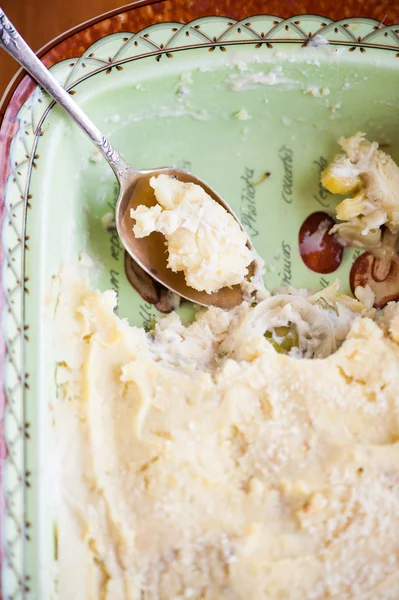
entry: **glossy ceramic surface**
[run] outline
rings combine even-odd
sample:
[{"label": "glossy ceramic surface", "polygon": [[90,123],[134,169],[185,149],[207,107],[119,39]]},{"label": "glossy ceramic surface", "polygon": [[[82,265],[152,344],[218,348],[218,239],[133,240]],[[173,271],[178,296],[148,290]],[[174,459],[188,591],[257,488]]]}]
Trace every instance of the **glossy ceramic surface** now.
[{"label": "glossy ceramic surface", "polygon": [[[315,212],[331,213],[338,199],[319,188],[319,172],[337,149],[336,138],[362,130],[382,144],[399,161],[397,83],[399,64],[399,28],[364,19],[346,19],[337,23],[327,18],[303,15],[287,19],[257,15],[238,20],[222,17],[203,17],[186,24],[176,22],[158,23],[136,33],[118,32],[103,36],[73,59],[61,60],[52,71],[131,164],[143,168],[165,164],[188,168],[206,180],[225,197],[244,222],[259,253],[266,259],[266,284],[272,289],[284,284],[317,289],[339,278],[345,291],[349,291],[349,272],[358,251],[344,250],[342,262],[315,273],[300,258],[298,238],[302,224]],[[89,274],[93,285],[118,291],[118,314],[146,328],[157,314],[162,291],[139,286],[144,298],[133,289],[126,274],[125,256],[114,228],[105,228],[101,218],[114,209],[117,193],[113,173],[84,137],[42,91],[25,82],[17,91],[22,104],[9,104],[1,133],[12,141],[9,149],[3,140],[4,219],[3,234],[4,338],[5,342],[4,383],[7,399],[4,426],[3,590],[5,598],[52,598],[56,591],[55,565],[56,551],[52,512],[54,501],[54,473],[51,466],[54,444],[51,426],[51,408],[54,396],[49,289],[61,263],[75,262],[82,253],[94,259]],[[193,313],[187,303],[179,309],[184,319]]]}]

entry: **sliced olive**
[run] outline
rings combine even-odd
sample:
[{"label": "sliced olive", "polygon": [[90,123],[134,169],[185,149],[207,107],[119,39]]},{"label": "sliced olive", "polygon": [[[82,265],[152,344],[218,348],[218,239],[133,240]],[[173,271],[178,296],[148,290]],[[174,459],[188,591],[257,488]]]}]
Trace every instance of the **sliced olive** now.
[{"label": "sliced olive", "polygon": [[278,353],[287,354],[295,347],[299,347],[299,338],[297,329],[295,325],[291,324],[290,326],[279,326],[265,332],[265,336],[270,342]]}]

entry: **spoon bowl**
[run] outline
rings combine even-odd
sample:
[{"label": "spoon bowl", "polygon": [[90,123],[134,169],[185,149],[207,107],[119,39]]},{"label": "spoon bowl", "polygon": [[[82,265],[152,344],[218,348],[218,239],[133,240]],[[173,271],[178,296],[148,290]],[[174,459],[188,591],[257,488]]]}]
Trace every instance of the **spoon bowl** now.
[{"label": "spoon bowl", "polygon": [[[176,178],[185,183],[193,183],[201,186],[213,199],[224,207],[242,227],[238,218],[222,198],[205,182],[190,172],[180,169],[169,167],[140,171],[130,170],[121,183],[115,218],[117,230],[124,247],[137,264],[152,277],[167,288],[184,298],[203,306],[214,306],[226,309],[232,308],[242,302],[243,298],[241,286],[225,287],[212,294],[196,290],[187,285],[183,272],[173,272],[167,265],[167,252],[164,235],[158,232],[153,232],[148,237],[136,238],[132,231],[134,222],[130,214],[131,209],[136,209],[140,204],[149,207],[157,204],[154,192],[149,183],[151,177],[163,174]],[[252,251],[252,244],[248,239],[248,246]]]}]

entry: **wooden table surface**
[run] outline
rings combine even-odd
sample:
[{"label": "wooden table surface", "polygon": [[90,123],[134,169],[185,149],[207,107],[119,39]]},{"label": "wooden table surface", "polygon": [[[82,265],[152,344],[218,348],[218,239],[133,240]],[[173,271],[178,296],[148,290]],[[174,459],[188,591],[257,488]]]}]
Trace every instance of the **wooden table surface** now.
[{"label": "wooden table surface", "polygon": [[[11,21],[32,48],[36,51],[55,37],[69,29],[93,17],[128,3],[120,0],[52,0],[48,2],[41,0],[0,0],[0,5]],[[11,79],[19,67],[16,62],[0,49],[0,98]]]}]

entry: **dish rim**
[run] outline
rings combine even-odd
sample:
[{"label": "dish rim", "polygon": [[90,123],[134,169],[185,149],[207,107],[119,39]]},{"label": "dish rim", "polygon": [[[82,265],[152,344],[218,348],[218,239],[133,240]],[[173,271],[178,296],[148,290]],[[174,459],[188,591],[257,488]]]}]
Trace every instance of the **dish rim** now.
[{"label": "dish rim", "polygon": [[[36,87],[32,80],[20,70],[11,81],[1,101],[0,112],[0,223],[3,227],[6,218],[5,193],[5,183],[9,175],[10,145],[16,132],[16,116],[21,107]],[[38,52],[48,67],[71,57],[66,55],[57,56],[56,50],[58,46],[72,37],[88,31],[95,25],[107,22],[122,14],[159,3],[155,0],[139,0],[126,6],[108,12],[85,22],[56,37]],[[295,18],[299,19],[310,18],[328,20],[343,28],[348,21],[366,22],[376,29],[389,32],[393,31],[394,24],[381,27],[378,21],[365,17],[357,17],[347,18],[336,21],[324,16],[311,14],[301,15],[293,15],[285,19],[276,16],[265,14],[261,16],[279,19],[280,23],[291,22]],[[0,436],[0,461],[1,465],[0,482],[0,536],[2,532],[6,508],[6,500],[3,479],[7,456],[7,442],[4,436]],[[4,370],[6,356],[7,342],[1,335],[0,354],[0,362]],[[397,46],[389,45],[382,46],[370,44],[371,48],[380,48],[396,52],[399,58],[399,36],[394,32],[397,39]],[[0,408],[2,416],[7,402],[7,397],[3,380],[0,392]],[[2,287],[0,291],[0,310],[5,312],[7,301],[7,294]],[[3,562],[7,555],[6,548],[6,541],[2,540],[0,547],[0,566],[4,566]],[[7,254],[6,250],[1,243],[0,252],[1,269],[5,267]],[[140,33],[148,26],[159,24],[170,23],[170,20],[159,20],[139,29],[136,33]],[[353,40],[350,44],[344,44],[360,49],[368,44]],[[112,30],[105,33],[90,43],[89,47],[95,42],[117,32]],[[22,580],[21,597],[30,590],[25,588],[25,582]],[[187,22],[178,21],[184,27],[198,19],[194,19]],[[20,276],[22,283],[24,271],[22,259]],[[20,326],[24,324],[22,303]],[[204,15],[204,18],[220,17],[221,15]],[[27,482],[22,480],[21,484],[26,491]],[[207,44],[216,47],[221,45],[216,42]],[[22,530],[20,535],[25,535],[26,531]],[[252,15],[243,19],[249,19],[256,15]],[[298,42],[289,38],[288,42]],[[166,47],[161,54],[167,53]],[[124,28],[120,31],[130,31]],[[282,42],[274,40],[276,44]],[[12,122],[12,113],[15,120]],[[22,239],[21,244],[26,240]]]}]

